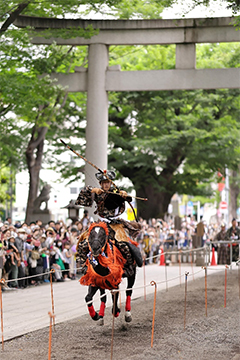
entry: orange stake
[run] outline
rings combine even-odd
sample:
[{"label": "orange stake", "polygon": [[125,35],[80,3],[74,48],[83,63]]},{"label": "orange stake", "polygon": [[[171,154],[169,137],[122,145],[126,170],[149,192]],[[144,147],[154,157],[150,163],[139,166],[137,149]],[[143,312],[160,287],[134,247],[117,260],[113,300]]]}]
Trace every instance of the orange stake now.
[{"label": "orange stake", "polygon": [[207,269],[208,268],[204,267],[205,271],[205,304],[206,316],[207,318]]},{"label": "orange stake", "polygon": [[192,271],[193,277],[193,281],[194,279],[194,275],[193,262],[193,258],[192,249],[190,250],[191,264]]},{"label": "orange stake", "polygon": [[178,257],[179,261],[179,274],[180,288],[181,286],[181,249],[179,249],[179,253]]},{"label": "orange stake", "polygon": [[166,287],[166,291],[168,291],[168,287],[167,274],[167,266],[165,266],[165,277]]},{"label": "orange stake", "polygon": [[48,356],[48,360],[51,360],[51,350],[52,334],[52,322],[54,321],[55,315],[54,315],[50,312],[48,312],[49,317],[50,315],[50,320],[49,335],[49,343]]},{"label": "orange stake", "polygon": [[144,299],[146,302],[146,281],[145,266],[145,258],[146,258],[145,256],[143,263],[143,270],[144,284]]},{"label": "orange stake", "polygon": [[224,299],[224,307],[226,307],[226,296],[227,282],[227,271],[228,267],[226,264],[225,269],[225,284]]},{"label": "orange stake", "polygon": [[50,278],[51,292],[52,308],[52,313],[54,317],[53,316],[53,321],[54,329],[55,331],[55,323],[54,308],[54,303],[53,292],[52,277],[52,273],[56,272],[55,271],[53,268],[50,272]]},{"label": "orange stake", "polygon": [[239,300],[240,298],[240,258],[236,263],[236,264],[238,267],[238,277],[239,291]]},{"label": "orange stake", "polygon": [[187,294],[187,277],[189,274],[189,272],[185,272],[185,301],[184,316],[184,329],[185,331],[186,321],[186,310]]},{"label": "orange stake", "polygon": [[1,316],[1,325],[2,341],[2,350],[4,350],[4,342],[3,327],[3,313],[2,298],[2,287],[1,285],[5,283],[5,279],[1,279],[0,282],[0,300]]},{"label": "orange stake", "polygon": [[113,295],[113,307],[112,322],[112,331],[111,346],[111,360],[113,359],[113,349],[114,333],[114,323],[115,315],[114,317],[116,305],[116,292],[114,292]]},{"label": "orange stake", "polygon": [[156,301],[157,285],[155,281],[151,281],[151,283],[149,283],[153,286],[154,284],[155,288],[154,299],[153,314],[152,326],[152,330],[151,343],[151,347],[153,347],[153,341],[154,331],[155,315]]}]

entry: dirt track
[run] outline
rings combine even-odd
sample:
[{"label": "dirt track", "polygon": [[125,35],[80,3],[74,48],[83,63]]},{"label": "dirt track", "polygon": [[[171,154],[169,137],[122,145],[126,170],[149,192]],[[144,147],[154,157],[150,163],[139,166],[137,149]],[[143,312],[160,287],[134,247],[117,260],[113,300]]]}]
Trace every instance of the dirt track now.
[{"label": "dirt track", "polygon": [[[205,279],[203,278],[194,281],[188,282],[186,317],[186,328],[184,332],[184,311],[185,285],[173,287],[166,291],[157,292],[156,316],[155,321],[153,346],[151,349],[151,343],[153,308],[153,295],[147,296],[147,301],[141,298],[132,301],[132,309],[133,321],[127,325],[124,320],[124,306],[120,317],[114,320],[114,330],[113,359],[119,360],[128,359],[134,360],[177,359],[191,360],[195,359],[202,360],[240,360],[240,309],[239,286],[236,268],[232,271],[228,271],[227,296],[227,307],[224,309],[224,288],[225,272],[221,271],[208,277],[207,281],[208,287],[207,297],[208,307],[208,316],[205,315]],[[57,360],[90,359],[96,359],[100,360],[111,359],[112,318],[111,310],[106,308],[105,324],[102,328],[87,315],[71,321],[57,325],[52,338],[52,350],[51,359]],[[45,328],[4,343],[4,351],[0,351],[0,360],[48,359],[48,349],[49,329]]]}]

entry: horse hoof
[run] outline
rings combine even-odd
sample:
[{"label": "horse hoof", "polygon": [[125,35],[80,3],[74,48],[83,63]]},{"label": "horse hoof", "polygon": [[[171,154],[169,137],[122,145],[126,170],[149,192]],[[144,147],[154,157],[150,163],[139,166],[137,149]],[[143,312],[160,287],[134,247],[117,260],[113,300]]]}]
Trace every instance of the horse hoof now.
[{"label": "horse hoof", "polygon": [[118,308],[113,309],[112,307],[112,313],[114,316],[115,317],[119,317],[121,310]]},{"label": "horse hoof", "polygon": [[103,326],[104,324],[104,320],[101,316],[99,319],[99,322],[98,322],[100,326]]},{"label": "horse hoof", "polygon": [[91,318],[95,321],[98,321],[100,318],[99,314],[96,312],[94,316],[94,317]]},{"label": "horse hoof", "polygon": [[125,316],[125,321],[127,322],[131,322],[132,321],[132,317],[130,311],[126,311]]}]

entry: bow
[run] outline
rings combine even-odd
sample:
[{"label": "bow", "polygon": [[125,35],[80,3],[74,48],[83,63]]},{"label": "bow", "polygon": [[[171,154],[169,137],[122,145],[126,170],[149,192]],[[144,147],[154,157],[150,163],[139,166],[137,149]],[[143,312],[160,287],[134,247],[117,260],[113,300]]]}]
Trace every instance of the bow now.
[{"label": "bow", "polygon": [[[115,188],[116,190],[120,191],[120,190],[116,184],[107,176],[107,171],[103,171],[103,170],[99,168],[91,162],[81,155],[74,150],[67,144],[61,139],[60,140],[64,145],[64,146],[70,150],[79,157],[92,166],[106,177],[111,183]],[[129,204],[133,212],[135,218],[138,223],[138,221],[135,212],[135,211],[131,203],[131,202],[126,200]],[[147,201],[147,199],[145,198],[140,198],[136,197],[134,198],[142,200]]]}]

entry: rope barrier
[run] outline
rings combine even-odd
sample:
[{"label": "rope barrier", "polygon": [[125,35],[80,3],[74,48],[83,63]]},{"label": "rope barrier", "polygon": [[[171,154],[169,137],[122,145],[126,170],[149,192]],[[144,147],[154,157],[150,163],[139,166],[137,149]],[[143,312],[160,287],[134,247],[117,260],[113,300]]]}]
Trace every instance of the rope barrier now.
[{"label": "rope barrier", "polygon": [[[154,282],[156,281],[151,281],[149,285],[144,285],[145,290],[147,286],[155,286],[154,296],[153,315],[152,326],[151,347],[153,347],[154,327],[155,321],[156,299],[157,288],[157,284],[161,284],[165,282],[167,283],[183,276],[181,273],[181,275],[164,281]],[[49,338],[48,360],[51,360],[51,354],[52,332],[52,326],[55,325],[54,304],[53,300],[53,296],[52,281],[51,284],[51,288],[52,308],[52,312],[47,313],[50,317]],[[186,312],[187,290],[187,276],[194,276],[194,274],[189,274],[189,272],[185,272],[185,301],[184,316],[184,331],[186,326]],[[199,273],[203,270],[205,270],[205,299],[206,317],[207,315],[207,266],[201,268],[195,275]],[[0,285],[1,313],[1,321],[2,343],[2,351],[4,348],[3,327],[3,323],[2,318],[3,320],[2,301],[2,294],[1,287]],[[116,292],[119,292],[128,290],[139,289],[144,286],[140,286],[129,289],[125,289],[119,290],[121,289],[111,291],[114,297],[116,296]],[[113,315],[112,335],[111,356],[111,360],[112,360],[113,356],[113,347],[114,325],[114,317]],[[226,273],[229,268],[226,264],[225,267],[225,306],[226,308]],[[1,285],[5,284],[5,279],[1,279],[0,282]],[[54,268],[50,272],[50,279],[54,272]],[[79,307],[83,307],[92,302],[93,300],[85,304]],[[104,294],[98,298],[101,298],[106,295]],[[116,302],[114,300],[114,307]],[[221,268],[216,270],[222,270]]]},{"label": "rope barrier", "polygon": [[[146,297],[146,289],[147,287],[155,285],[153,316],[152,329],[151,348],[153,345],[153,338],[154,330],[155,314],[156,300],[157,284],[167,283],[166,284],[167,287],[168,282],[173,280],[180,279],[184,275],[180,273],[180,275],[176,277],[169,279],[166,278],[166,272],[165,275],[165,280],[157,282],[153,281],[149,284],[144,283],[144,286],[140,286],[127,289],[117,289],[111,291],[114,296],[116,296],[116,292],[119,292],[119,295],[122,291],[131,290],[144,288]],[[32,276],[28,276],[20,279],[25,279],[34,277],[42,275],[50,274],[50,278],[52,307],[52,312],[48,313],[50,317],[49,340],[49,360],[51,357],[51,347],[52,327],[53,324],[55,329],[55,321],[54,306],[53,293],[52,274],[56,271],[52,268],[50,271],[39,274]],[[1,322],[2,344],[2,351],[4,348],[3,323],[3,317],[2,294],[2,287],[8,282],[14,281],[15,280],[10,280],[0,279],[0,296],[1,318]],[[224,269],[213,269],[206,266],[200,269],[195,275],[199,273],[203,270],[205,270],[205,301],[206,317],[207,315],[207,269],[212,270],[217,270],[221,271]],[[184,322],[184,330],[186,323],[186,309],[187,287],[187,276],[194,276],[194,271],[191,275],[187,271],[185,274],[185,301]],[[225,284],[224,303],[224,307],[226,307],[226,297],[227,275],[227,270],[230,268],[225,264]],[[111,360],[113,353],[113,345],[114,323],[114,315],[113,317],[112,343],[112,347]],[[93,300],[77,307],[84,307],[92,302]],[[240,260],[238,260],[236,264],[239,272],[239,268]],[[240,278],[239,280],[239,298],[240,296]],[[97,298],[101,299],[102,297],[107,296],[104,294]],[[81,269],[80,267],[75,269]],[[61,270],[63,272],[67,270]],[[199,250],[204,248],[199,248]],[[96,300],[96,298],[93,299]]]},{"label": "rope barrier", "polygon": [[157,258],[161,255],[166,255],[164,254],[171,255],[178,254],[180,251],[181,250],[182,253],[186,253],[194,251],[201,251],[205,249],[204,245],[203,247],[197,248],[192,249],[194,248],[184,250],[180,249],[178,251],[169,251],[169,250],[164,252],[160,254],[160,253],[156,255],[150,256],[145,258],[145,260],[149,260],[152,259]]}]

